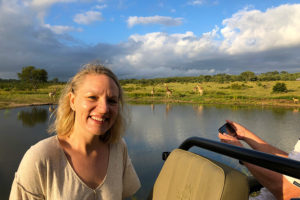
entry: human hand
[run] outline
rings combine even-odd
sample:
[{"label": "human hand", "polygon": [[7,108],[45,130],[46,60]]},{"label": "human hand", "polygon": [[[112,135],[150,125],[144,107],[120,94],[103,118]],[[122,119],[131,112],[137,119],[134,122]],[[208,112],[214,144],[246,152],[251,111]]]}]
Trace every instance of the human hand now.
[{"label": "human hand", "polygon": [[243,147],[242,143],[238,140],[239,139],[235,137],[227,134],[225,133],[221,134],[223,133],[219,133],[218,136],[221,142],[222,142],[233,145]]},{"label": "human hand", "polygon": [[250,133],[251,133],[248,129],[238,123],[234,122],[235,121],[226,120],[226,122],[230,124],[235,131],[236,132],[236,136],[234,136],[238,139],[242,140]]}]

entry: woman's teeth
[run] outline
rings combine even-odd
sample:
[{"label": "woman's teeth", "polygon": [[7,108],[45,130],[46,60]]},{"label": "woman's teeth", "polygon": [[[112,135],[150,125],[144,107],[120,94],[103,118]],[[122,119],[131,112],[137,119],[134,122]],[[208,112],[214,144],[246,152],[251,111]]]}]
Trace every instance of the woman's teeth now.
[{"label": "woman's teeth", "polygon": [[91,116],[91,118],[97,121],[102,122],[106,120],[104,118],[100,118],[93,116]]}]

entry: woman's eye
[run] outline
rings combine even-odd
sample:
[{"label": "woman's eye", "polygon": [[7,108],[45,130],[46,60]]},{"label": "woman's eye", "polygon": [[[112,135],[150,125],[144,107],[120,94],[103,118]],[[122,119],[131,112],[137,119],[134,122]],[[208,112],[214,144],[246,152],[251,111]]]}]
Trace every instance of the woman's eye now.
[{"label": "woman's eye", "polygon": [[92,100],[96,100],[98,98],[95,96],[89,96],[88,98]]}]

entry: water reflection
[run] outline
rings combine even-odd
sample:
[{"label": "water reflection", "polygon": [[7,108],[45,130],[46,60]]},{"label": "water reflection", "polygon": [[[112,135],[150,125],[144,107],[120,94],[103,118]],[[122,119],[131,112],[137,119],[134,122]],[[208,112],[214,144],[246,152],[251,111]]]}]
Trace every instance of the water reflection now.
[{"label": "water reflection", "polygon": [[293,113],[298,113],[299,112],[299,108],[294,108],[293,111]]},{"label": "water reflection", "polygon": [[165,116],[167,117],[169,112],[172,108],[172,105],[170,104],[166,104],[165,111]]},{"label": "water reflection", "polygon": [[54,105],[50,105],[48,109],[50,113],[53,113],[55,110],[56,109]]},{"label": "water reflection", "polygon": [[193,105],[193,108],[198,116],[201,116],[202,115],[204,106],[201,104],[199,105]]},{"label": "water reflection", "polygon": [[154,112],[155,108],[155,104],[151,104],[151,111]]},{"label": "water reflection", "polygon": [[48,112],[46,109],[39,107],[32,107],[32,109],[28,111],[27,110],[23,110],[19,111],[17,117],[18,115],[18,120],[21,120],[24,127],[25,126],[32,127],[39,123],[43,123],[47,121],[48,117]]},{"label": "water reflection", "polygon": [[277,109],[272,109],[272,113],[273,112],[275,116],[279,117],[283,117],[285,115],[287,115],[285,114],[289,111],[286,109],[281,108]]},{"label": "water reflection", "polygon": [[4,117],[7,118],[10,116],[10,109],[5,109],[4,113]]}]

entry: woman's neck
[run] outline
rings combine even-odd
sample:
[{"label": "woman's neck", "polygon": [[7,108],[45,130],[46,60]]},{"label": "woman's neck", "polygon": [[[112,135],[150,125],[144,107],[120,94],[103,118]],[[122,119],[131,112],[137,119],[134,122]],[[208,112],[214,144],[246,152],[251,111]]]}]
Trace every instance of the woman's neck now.
[{"label": "woman's neck", "polygon": [[103,141],[101,141],[98,135],[91,135],[73,131],[70,135],[65,137],[64,139],[67,143],[69,147],[67,148],[71,148],[79,153],[87,155],[92,155],[98,152],[101,148],[101,147],[105,146],[105,142],[104,144]]}]

